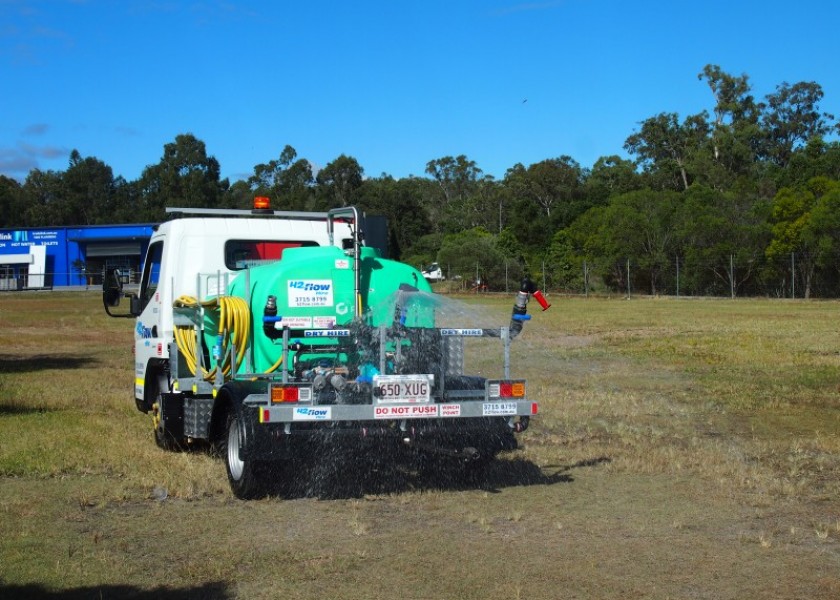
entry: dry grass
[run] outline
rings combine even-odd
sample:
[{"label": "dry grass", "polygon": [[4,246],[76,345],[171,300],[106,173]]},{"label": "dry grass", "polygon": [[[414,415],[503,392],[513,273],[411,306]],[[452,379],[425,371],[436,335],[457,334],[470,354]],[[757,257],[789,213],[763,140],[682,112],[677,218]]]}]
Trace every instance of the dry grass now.
[{"label": "dry grass", "polygon": [[[530,395],[541,401],[541,413],[523,437],[525,448],[490,468],[482,480],[429,476],[348,461],[320,471],[315,493],[242,504],[231,499],[221,463],[200,452],[167,454],[154,447],[149,419],[134,409],[132,398],[131,321],[106,318],[94,293],[0,294],[0,597],[25,597],[69,590],[69,597],[315,597],[372,598],[400,596],[408,598],[553,598],[558,597],[837,598],[840,589],[840,303],[826,302],[553,299],[552,311],[536,315],[514,346],[514,374],[528,377]],[[509,314],[511,299],[481,298],[480,311],[502,325]],[[499,356],[488,351],[470,359],[475,369],[490,372]]]}]

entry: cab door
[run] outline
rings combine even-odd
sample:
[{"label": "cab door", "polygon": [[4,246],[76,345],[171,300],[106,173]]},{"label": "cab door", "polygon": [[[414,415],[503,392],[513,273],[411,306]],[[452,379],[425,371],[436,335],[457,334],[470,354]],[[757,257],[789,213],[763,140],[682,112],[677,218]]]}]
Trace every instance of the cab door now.
[{"label": "cab door", "polygon": [[161,300],[158,288],[161,280],[161,272],[164,244],[164,239],[157,239],[150,243],[144,264],[139,295],[140,313],[136,320],[135,333],[135,397],[138,407],[147,411],[156,400],[156,396],[162,391],[169,391],[160,389],[146,389],[150,382],[156,388],[160,387],[159,383],[165,379],[165,367],[168,357],[168,349],[162,337],[161,310]]}]

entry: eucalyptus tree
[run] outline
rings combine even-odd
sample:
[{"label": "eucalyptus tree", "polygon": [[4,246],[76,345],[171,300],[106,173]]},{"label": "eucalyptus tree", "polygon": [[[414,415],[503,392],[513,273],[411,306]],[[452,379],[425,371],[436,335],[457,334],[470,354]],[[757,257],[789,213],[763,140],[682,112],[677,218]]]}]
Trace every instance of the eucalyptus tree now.
[{"label": "eucalyptus tree", "polygon": [[457,231],[463,229],[466,224],[463,219],[465,212],[471,212],[469,204],[471,198],[477,191],[483,179],[483,172],[474,161],[470,160],[463,154],[456,157],[446,156],[432,160],[427,163],[425,171],[436,182],[439,192],[433,202],[428,208],[432,223],[436,231]]},{"label": "eucalyptus tree", "polygon": [[305,210],[314,208],[314,195],[313,186],[315,181],[311,164],[308,160],[298,157],[297,152],[292,146],[286,145],[278,157],[266,163],[255,165],[253,175],[248,178],[247,183],[251,191],[251,196],[266,196],[271,198],[273,207],[284,210]]},{"label": "eucalyptus tree", "polygon": [[790,85],[785,81],[776,87],[776,92],[766,97],[767,102],[761,117],[761,123],[765,136],[763,151],[765,157],[782,169],[787,166],[795,150],[817,136],[823,137],[837,128],[833,115],[820,111],[819,104],[824,94],[821,86],[814,82],[800,82]]},{"label": "eucalyptus tree", "polygon": [[699,114],[689,116],[681,122],[677,113],[661,113],[642,122],[640,130],[627,138],[624,147],[629,153],[638,157],[638,161],[645,171],[652,176],[652,180],[663,189],[687,190],[696,175],[693,168],[693,164],[708,138],[710,129],[705,111]]},{"label": "eucalyptus tree", "polygon": [[532,201],[548,219],[559,227],[565,227],[588,208],[583,206],[584,197],[583,188],[585,173],[580,164],[567,154],[556,158],[543,160],[525,167],[520,163],[508,170],[505,180],[506,185],[510,186],[519,197]]},{"label": "eucalyptus tree", "polygon": [[593,205],[601,205],[606,204],[610,197],[644,188],[644,180],[638,172],[633,161],[621,158],[617,155],[602,156],[597,159],[583,185],[583,192],[588,201]]},{"label": "eucalyptus tree", "polygon": [[147,166],[143,171],[139,180],[139,185],[143,203],[141,210],[147,220],[159,220],[163,218],[165,206],[174,206],[215,208],[223,203],[224,195],[229,186],[229,180],[220,178],[220,165],[216,158],[207,154],[204,142],[190,134],[178,134],[173,142],[164,145],[164,152],[159,164]]},{"label": "eucalyptus tree", "polygon": [[273,194],[277,194],[282,184],[283,174],[286,169],[291,165],[297,156],[296,150],[291,145],[286,145],[277,159],[270,160],[266,163],[261,163],[254,166],[254,173],[248,178],[247,182],[254,194],[268,196]]},{"label": "eucalyptus tree", "polygon": [[325,207],[329,206],[347,206],[352,203],[355,191],[362,186],[364,178],[364,170],[355,158],[342,154],[329,163],[316,174],[316,181],[319,187],[319,195]]},{"label": "eucalyptus tree", "polygon": [[[710,147],[707,164],[698,164],[698,176],[700,180],[714,188],[721,190],[730,188],[738,178],[754,176],[762,135],[758,120],[764,105],[757,102],[752,94],[748,76],[744,74],[737,76],[726,73],[717,65],[707,64],[697,78],[706,81],[715,99],[715,104],[713,110],[714,120],[711,124]],[[701,154],[700,161],[704,160]]]}]

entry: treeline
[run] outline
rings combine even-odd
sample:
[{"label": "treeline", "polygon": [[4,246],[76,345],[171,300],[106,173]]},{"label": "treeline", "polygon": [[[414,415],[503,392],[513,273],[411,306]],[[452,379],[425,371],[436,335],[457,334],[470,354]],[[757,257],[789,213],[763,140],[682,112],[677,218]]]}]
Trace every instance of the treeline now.
[{"label": "treeline", "polygon": [[368,177],[354,157],[342,155],[317,171],[289,145],[274,160],[256,165],[249,179],[232,183],[220,177],[220,164],[192,134],[182,134],[166,145],[159,163],[147,167],[136,182],[114,176],[111,168],[99,159],[72,152],[66,172],[32,170],[23,183],[0,175],[0,228],[161,221],[166,206],[249,208],[255,195],[270,196],[274,208],[290,210],[322,210],[351,204],[389,219],[391,254],[418,266],[438,261],[446,274],[466,282],[478,279],[496,290],[526,274],[545,282],[550,289],[675,293],[702,295],[840,296],[840,144],[835,140],[840,126],[833,115],[821,111],[822,87],[815,82],[782,83],[761,101],[753,96],[747,75],[733,76],[710,64],[697,77],[711,89],[711,110],[681,118],[677,113],[662,113],[643,120],[623,145],[631,160],[614,155],[602,157],[589,169],[565,155],[528,165],[514,164],[500,180],[486,174],[467,156],[447,156],[428,161],[424,177]]}]

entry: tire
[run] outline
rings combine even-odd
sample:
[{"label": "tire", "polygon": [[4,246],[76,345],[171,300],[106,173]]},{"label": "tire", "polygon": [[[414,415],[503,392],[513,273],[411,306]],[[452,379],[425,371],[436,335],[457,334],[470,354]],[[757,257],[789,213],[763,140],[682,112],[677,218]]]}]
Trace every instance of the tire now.
[{"label": "tire", "polygon": [[265,496],[265,476],[260,464],[253,459],[240,457],[240,451],[242,447],[245,435],[240,423],[240,418],[235,409],[231,409],[227,415],[225,431],[219,443],[218,448],[225,462],[229,482],[233,494],[240,499],[247,500],[259,498]]}]

